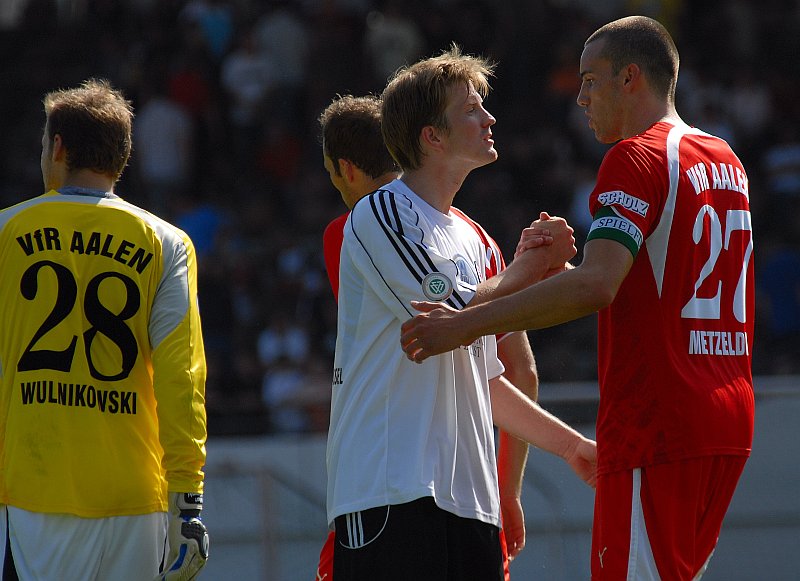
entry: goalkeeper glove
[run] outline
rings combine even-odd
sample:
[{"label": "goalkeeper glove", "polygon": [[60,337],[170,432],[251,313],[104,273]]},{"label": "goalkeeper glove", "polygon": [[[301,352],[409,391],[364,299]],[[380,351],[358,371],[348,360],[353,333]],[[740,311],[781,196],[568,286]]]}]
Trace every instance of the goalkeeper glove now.
[{"label": "goalkeeper glove", "polygon": [[169,525],[168,529],[169,549],[167,560],[167,567],[156,577],[155,581],[192,581],[207,561],[209,548],[209,539],[206,527],[200,519],[200,515],[203,505],[203,495],[198,493],[169,493]]}]

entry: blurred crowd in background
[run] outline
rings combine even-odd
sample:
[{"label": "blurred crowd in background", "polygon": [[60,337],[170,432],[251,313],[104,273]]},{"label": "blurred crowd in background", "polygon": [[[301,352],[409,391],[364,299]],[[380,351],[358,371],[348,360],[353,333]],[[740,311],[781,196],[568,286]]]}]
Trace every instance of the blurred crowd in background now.
[{"label": "blurred crowd in background", "polygon": [[[800,110],[797,56],[800,52],[800,3],[793,0],[662,0],[36,0],[4,0],[0,9],[0,148],[0,204],[4,207],[41,193],[40,159],[43,93],[97,76],[109,79],[135,103],[134,152],[116,193],[174,222],[192,236],[199,255],[199,290],[208,363],[207,401],[211,434],[321,431],[327,427],[337,311],[322,264],[321,237],[327,223],[346,209],[323,169],[317,115],[338,94],[380,94],[390,74],[400,66],[440,52],[455,40],[465,52],[489,57],[498,64],[486,108],[498,119],[493,131],[500,160],[470,175],[455,204],[483,224],[511,260],[519,232],[543,210],[570,220],[580,249],[590,219],[586,201],[606,146],[596,143],[575,100],[579,87],[578,62],[585,37],[607,21],[636,12],[659,19],[672,32],[682,57],[677,107],[685,122],[729,140],[749,173],[754,227],[758,314],[754,373],[764,375],[800,373]],[[596,319],[592,317],[530,334],[542,382],[596,380]]]}]

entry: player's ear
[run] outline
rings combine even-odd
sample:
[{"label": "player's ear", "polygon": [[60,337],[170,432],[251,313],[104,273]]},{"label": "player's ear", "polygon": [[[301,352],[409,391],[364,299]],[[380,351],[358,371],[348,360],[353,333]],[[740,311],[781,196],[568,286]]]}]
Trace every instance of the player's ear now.
[{"label": "player's ear", "polygon": [[338,161],[339,166],[341,175],[345,178],[348,183],[352,183],[356,176],[355,170],[357,169],[355,165],[350,161],[346,159],[340,158]]},{"label": "player's ear", "polygon": [[66,149],[64,145],[60,134],[56,133],[53,138],[50,151],[51,155],[51,159],[54,161],[63,161],[66,156]]},{"label": "player's ear", "polygon": [[623,76],[623,87],[627,87],[629,88],[635,85],[642,77],[642,71],[640,67],[636,63],[631,63],[622,69],[621,73]]},{"label": "player's ear", "polygon": [[430,147],[435,149],[439,149],[441,145],[441,140],[438,129],[431,125],[424,126],[420,133],[420,141],[423,147]]}]

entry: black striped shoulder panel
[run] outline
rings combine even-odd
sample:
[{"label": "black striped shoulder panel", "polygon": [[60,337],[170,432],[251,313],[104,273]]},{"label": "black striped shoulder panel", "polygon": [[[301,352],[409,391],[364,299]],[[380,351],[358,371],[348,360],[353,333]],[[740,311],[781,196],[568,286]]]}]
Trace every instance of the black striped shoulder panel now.
[{"label": "black striped shoulder panel", "polygon": [[[424,240],[424,231],[419,227],[420,217],[408,196],[383,189],[379,189],[368,196],[363,202],[369,204],[369,209],[398,258],[412,276],[421,285],[426,276],[437,271]],[[457,291],[457,287],[454,283],[454,291],[445,302],[450,306],[456,309],[464,308],[468,302]],[[364,248],[369,256],[369,249]]]}]

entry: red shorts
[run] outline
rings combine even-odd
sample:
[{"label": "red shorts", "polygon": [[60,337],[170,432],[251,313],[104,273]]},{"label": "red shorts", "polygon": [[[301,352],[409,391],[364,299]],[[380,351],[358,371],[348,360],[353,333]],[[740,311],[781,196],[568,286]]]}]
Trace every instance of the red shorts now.
[{"label": "red shorts", "polygon": [[[330,531],[320,553],[319,563],[316,574],[316,581],[332,581],[333,577],[333,559],[335,536],[335,531]],[[505,577],[505,581],[510,581],[509,565],[506,540],[504,532],[501,528],[500,535],[500,541],[503,554],[503,564]]]},{"label": "red shorts", "polygon": [[597,480],[592,541],[591,564],[593,581],[628,579],[644,580],[649,579],[692,580],[705,569],[717,542],[724,517],[747,459],[743,456],[709,456],[600,475]]},{"label": "red shorts", "polygon": [[316,574],[316,581],[332,581],[333,575],[333,560],[335,536],[335,531],[330,531],[320,553],[319,563]]}]

